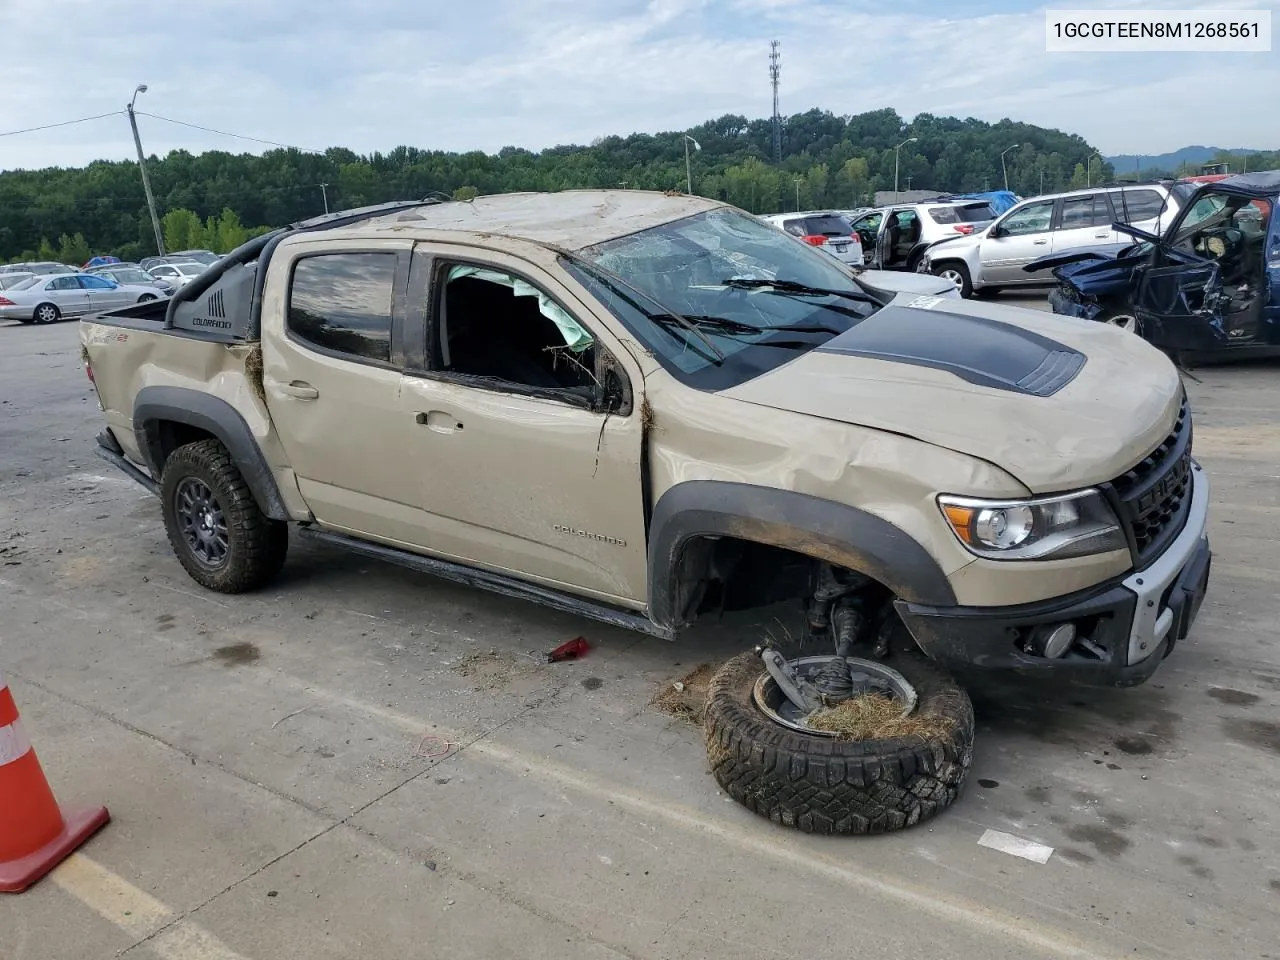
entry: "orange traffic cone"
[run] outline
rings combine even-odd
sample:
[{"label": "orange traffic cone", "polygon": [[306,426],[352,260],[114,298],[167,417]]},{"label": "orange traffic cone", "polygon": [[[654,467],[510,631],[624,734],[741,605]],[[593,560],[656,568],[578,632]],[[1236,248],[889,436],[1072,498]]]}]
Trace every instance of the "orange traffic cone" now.
[{"label": "orange traffic cone", "polygon": [[59,809],[34,751],[23,730],[16,706],[4,679],[0,675],[0,892],[21,892],[42,878],[109,820],[109,812],[103,807],[74,812],[65,817]]}]

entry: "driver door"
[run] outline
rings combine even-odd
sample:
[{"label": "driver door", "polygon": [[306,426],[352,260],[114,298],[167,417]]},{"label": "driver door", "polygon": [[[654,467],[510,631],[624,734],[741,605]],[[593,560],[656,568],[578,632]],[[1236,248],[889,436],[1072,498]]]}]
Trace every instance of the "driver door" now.
[{"label": "driver door", "polygon": [[1166,350],[1192,350],[1212,348],[1224,340],[1221,287],[1218,267],[1216,263],[1169,264],[1166,260],[1164,265],[1147,268],[1140,280],[1134,303],[1136,316],[1146,339]]},{"label": "driver door", "polygon": [[416,329],[398,415],[414,434],[406,449],[433,550],[475,565],[516,575],[620,605],[640,608],[647,598],[647,553],[641,461],[643,434],[639,368],[588,308],[550,273],[526,261],[496,251],[418,244],[413,257],[409,310]]}]

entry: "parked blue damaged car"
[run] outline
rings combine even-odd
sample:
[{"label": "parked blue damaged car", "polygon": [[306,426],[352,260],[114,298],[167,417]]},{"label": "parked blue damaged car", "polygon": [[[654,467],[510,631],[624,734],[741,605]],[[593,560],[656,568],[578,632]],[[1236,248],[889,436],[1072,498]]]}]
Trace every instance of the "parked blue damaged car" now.
[{"label": "parked blue damaged car", "polygon": [[1238,175],[1203,185],[1193,194],[1161,238],[1117,222],[1113,228],[1135,238],[1133,243],[1060,252],[1025,265],[1026,272],[1050,269],[1058,282],[1049,299],[1054,313],[1111,323],[1132,331],[1178,359],[1210,360],[1280,355],[1280,218],[1273,216],[1280,199],[1280,170]]}]

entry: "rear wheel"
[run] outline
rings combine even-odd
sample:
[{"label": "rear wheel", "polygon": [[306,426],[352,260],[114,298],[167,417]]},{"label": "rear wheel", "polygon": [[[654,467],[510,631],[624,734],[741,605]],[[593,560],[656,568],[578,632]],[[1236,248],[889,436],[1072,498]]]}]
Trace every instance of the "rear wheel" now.
[{"label": "rear wheel", "polygon": [[931,272],[936,276],[952,283],[956,288],[962,297],[971,297],[973,290],[970,276],[966,265],[959,261],[945,261],[932,265]]},{"label": "rear wheel", "polygon": [[62,317],[59,308],[55,305],[51,303],[42,303],[37,306],[33,312],[33,318],[36,323],[51,323],[56,322]]},{"label": "rear wheel", "polygon": [[[844,740],[804,727],[806,721],[787,716],[784,699],[758,654],[748,652],[730,661],[711,680],[703,723],[709,760],[717,782],[733,799],[775,823],[818,834],[871,834],[901,829],[933,817],[955,801],[971,766],[974,729],[973,708],[967,695],[948,675],[917,652],[900,651],[886,665],[914,697],[909,719],[920,718],[922,732],[882,739]],[[875,663],[851,660],[850,665],[874,672]]]},{"label": "rear wheel", "polygon": [[140,303],[149,302],[158,299],[157,296],[150,294],[144,294],[139,297],[137,302]]},{"label": "rear wheel", "polygon": [[288,539],[287,524],[264,516],[226,448],[217,440],[210,439],[182,446],[167,459],[161,478],[162,507],[167,535],[177,557],[192,578],[206,588],[223,593],[241,593],[264,586],[276,576],[285,561]]}]

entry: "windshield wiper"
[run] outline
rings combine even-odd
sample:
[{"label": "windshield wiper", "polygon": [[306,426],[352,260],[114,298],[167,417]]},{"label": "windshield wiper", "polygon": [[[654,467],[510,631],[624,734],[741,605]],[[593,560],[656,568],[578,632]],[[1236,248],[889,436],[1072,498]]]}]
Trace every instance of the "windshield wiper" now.
[{"label": "windshield wiper", "polygon": [[777,279],[771,280],[751,278],[730,278],[721,282],[723,286],[741,289],[771,289],[779,292],[806,295],[823,295],[836,296],[876,304],[881,303],[876,298],[860,290],[845,290],[815,287],[794,281]]},{"label": "windshield wiper", "polygon": [[[680,314],[679,318],[688,321],[698,327],[702,327],[728,335],[740,334],[751,335],[779,332],[806,333],[840,335],[844,330],[822,325],[810,325],[798,324],[794,325],[760,326],[728,318],[716,316]],[[678,315],[663,313],[648,314],[649,319],[659,322],[676,319]]]}]

